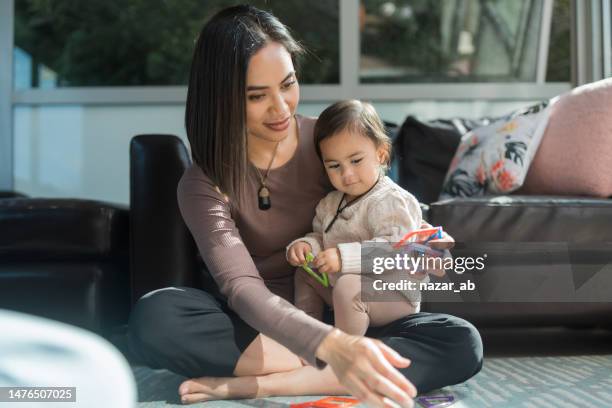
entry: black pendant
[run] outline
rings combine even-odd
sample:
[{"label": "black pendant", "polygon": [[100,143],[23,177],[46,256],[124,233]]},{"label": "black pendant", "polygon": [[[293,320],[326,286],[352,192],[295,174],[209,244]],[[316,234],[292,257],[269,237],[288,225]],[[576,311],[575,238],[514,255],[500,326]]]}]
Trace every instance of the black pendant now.
[{"label": "black pendant", "polygon": [[271,203],[269,191],[266,186],[261,186],[259,190],[258,191],[258,205],[260,210],[267,210],[271,207]]}]

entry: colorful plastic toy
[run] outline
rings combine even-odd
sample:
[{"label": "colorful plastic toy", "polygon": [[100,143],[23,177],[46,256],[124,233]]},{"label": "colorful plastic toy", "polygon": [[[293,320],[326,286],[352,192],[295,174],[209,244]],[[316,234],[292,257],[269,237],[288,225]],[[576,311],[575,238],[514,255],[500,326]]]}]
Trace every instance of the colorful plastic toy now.
[{"label": "colorful plastic toy", "polygon": [[433,396],[422,396],[416,399],[420,404],[427,408],[442,408],[447,407],[457,402],[454,397],[455,396],[449,395],[435,395]]},{"label": "colorful plastic toy", "polygon": [[314,256],[309,252],[306,256],[306,260],[301,266],[304,270],[317,280],[320,283],[325,287],[329,287],[329,281],[328,276],[325,272],[320,274],[314,270],[310,264],[314,260]]},{"label": "colorful plastic toy", "polygon": [[315,401],[308,402],[304,403],[292,404],[291,403],[290,408],[345,408],[354,406],[359,404],[359,400],[353,398],[339,397],[335,397],[328,397]]},{"label": "colorful plastic toy", "polygon": [[410,238],[417,237],[413,242],[418,242],[424,244],[434,239],[441,239],[443,235],[443,230],[441,226],[436,227],[414,230],[408,233],[396,244],[394,246],[395,249],[398,249],[406,243]]}]

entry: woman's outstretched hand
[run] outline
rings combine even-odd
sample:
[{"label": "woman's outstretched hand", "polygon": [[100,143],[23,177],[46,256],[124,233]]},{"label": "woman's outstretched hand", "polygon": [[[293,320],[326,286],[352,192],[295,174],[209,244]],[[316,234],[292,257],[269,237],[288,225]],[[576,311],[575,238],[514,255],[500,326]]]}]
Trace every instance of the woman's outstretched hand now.
[{"label": "woman's outstretched hand", "polygon": [[317,357],[331,366],[339,382],[349,390],[351,394],[370,407],[393,407],[392,400],[404,407],[414,407],[413,399],[417,393],[416,388],[395,367],[404,368],[410,365],[410,360],[403,358],[395,351],[379,340],[360,336],[348,335],[335,327],[319,345],[316,353]]}]

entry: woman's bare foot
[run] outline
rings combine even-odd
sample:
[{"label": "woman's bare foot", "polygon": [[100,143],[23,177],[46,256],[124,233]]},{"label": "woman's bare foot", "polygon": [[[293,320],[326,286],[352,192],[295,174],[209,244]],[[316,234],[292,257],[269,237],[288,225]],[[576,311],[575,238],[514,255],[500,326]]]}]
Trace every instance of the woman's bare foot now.
[{"label": "woman's bare foot", "polygon": [[250,376],[248,377],[203,377],[186,380],[179,387],[178,391],[183,404],[188,404],[211,400],[257,398],[263,397],[256,377]]}]

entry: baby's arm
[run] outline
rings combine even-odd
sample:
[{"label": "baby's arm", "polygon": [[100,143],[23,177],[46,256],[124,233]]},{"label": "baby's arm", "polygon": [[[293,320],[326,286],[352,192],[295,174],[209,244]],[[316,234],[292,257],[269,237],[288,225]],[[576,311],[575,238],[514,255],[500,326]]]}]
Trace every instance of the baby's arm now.
[{"label": "baby's arm", "polygon": [[[286,247],[286,257],[289,262],[290,260],[290,251],[294,245],[301,243],[307,243],[310,247],[310,251],[315,256],[323,249],[323,239],[322,235],[323,229],[322,225],[323,221],[323,209],[322,211],[323,200],[317,205],[315,216],[313,220],[313,231],[300,238],[293,241]],[[303,263],[305,261],[301,258],[299,263]]]},{"label": "baby's arm", "polygon": [[[399,242],[407,232],[420,228],[423,221],[422,214],[418,201],[412,195],[395,192],[383,199],[375,201],[369,205],[368,210],[366,223],[363,227],[367,229],[372,238],[363,242],[387,242],[392,243]],[[361,252],[362,242],[345,243],[338,244],[341,258],[341,273],[361,273]]]},{"label": "baby's arm", "polygon": [[[307,275],[305,271],[298,269],[294,276],[294,302],[295,306],[304,311],[309,315],[321,321],[323,320],[324,300],[317,292],[312,285],[312,278]],[[295,254],[291,253],[292,251],[301,252],[298,246],[305,244],[311,248],[306,252],[312,252],[315,256],[323,249],[322,230],[322,212],[320,208],[321,204],[319,202],[313,222],[313,231],[287,245],[287,258],[292,265],[294,265],[291,258],[296,258]],[[297,261],[296,266],[303,263],[304,259],[292,259]],[[302,252],[299,257],[305,256]]]}]

